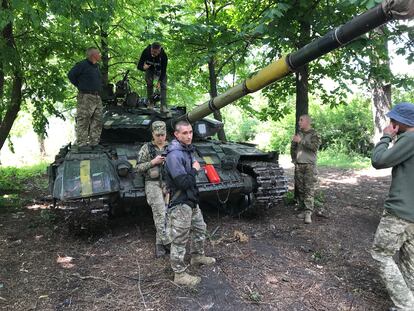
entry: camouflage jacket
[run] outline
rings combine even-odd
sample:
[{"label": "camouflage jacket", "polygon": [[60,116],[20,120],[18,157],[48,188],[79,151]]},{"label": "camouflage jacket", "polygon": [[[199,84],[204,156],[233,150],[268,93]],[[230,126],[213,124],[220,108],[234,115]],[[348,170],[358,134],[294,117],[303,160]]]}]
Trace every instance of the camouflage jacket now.
[{"label": "camouflage jacket", "polygon": [[297,133],[301,136],[301,141],[298,143],[292,141],[291,148],[291,152],[292,162],[295,164],[316,164],[317,158],[317,152],[319,147],[321,143],[320,135],[313,129],[308,130],[310,131],[305,132],[301,130]]},{"label": "camouflage jacket", "polygon": [[[138,153],[138,157],[137,172],[143,175],[146,180],[159,180],[162,175],[161,169],[161,165],[153,166],[152,167],[151,160],[154,159],[157,155],[161,155],[165,150],[167,146],[167,142],[164,147],[160,149],[152,142],[150,142],[143,145],[140,149]],[[158,178],[154,178],[150,176],[151,170],[157,170],[159,176]]]}]

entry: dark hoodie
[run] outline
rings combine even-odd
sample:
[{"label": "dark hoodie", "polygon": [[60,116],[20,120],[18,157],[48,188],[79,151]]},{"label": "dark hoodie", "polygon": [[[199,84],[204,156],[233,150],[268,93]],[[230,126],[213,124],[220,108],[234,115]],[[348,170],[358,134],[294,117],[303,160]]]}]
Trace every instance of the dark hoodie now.
[{"label": "dark hoodie", "polygon": [[199,194],[196,182],[196,178],[197,170],[192,167],[193,162],[195,161],[194,154],[195,149],[193,145],[185,145],[174,139],[167,148],[166,167],[167,177],[166,179],[167,185],[170,190],[170,197],[171,199],[169,207],[179,204],[186,204],[194,208],[199,203]]}]

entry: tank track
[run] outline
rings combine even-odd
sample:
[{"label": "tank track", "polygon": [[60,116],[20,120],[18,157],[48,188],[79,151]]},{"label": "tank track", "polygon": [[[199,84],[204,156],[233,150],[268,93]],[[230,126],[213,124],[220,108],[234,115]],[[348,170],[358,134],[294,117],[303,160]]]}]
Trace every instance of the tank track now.
[{"label": "tank track", "polygon": [[288,191],[288,183],[283,170],[278,164],[272,162],[256,161],[241,161],[241,169],[243,173],[247,173],[255,179],[256,183],[254,194],[255,198],[254,207],[263,207],[267,208],[271,207],[282,199],[284,194]]}]

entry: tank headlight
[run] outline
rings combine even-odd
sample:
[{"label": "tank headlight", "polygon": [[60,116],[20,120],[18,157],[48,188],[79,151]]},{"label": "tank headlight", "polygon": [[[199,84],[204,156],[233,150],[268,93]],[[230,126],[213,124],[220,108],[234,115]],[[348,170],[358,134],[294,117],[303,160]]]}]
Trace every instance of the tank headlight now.
[{"label": "tank headlight", "polygon": [[129,167],[123,164],[121,164],[117,166],[117,171],[119,176],[124,177],[126,177],[127,176],[129,171]]}]

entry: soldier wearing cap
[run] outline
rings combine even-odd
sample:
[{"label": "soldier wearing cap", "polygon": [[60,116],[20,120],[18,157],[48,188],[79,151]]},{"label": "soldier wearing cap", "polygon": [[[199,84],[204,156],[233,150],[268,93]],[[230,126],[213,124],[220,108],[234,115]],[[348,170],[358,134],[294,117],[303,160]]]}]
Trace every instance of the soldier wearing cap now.
[{"label": "soldier wearing cap", "polygon": [[161,257],[169,252],[169,246],[171,242],[165,226],[166,222],[166,197],[167,193],[166,189],[166,185],[162,177],[163,166],[165,159],[163,155],[167,146],[166,133],[166,124],[162,121],[156,121],[151,124],[153,140],[143,145],[140,150],[138,156],[138,160],[137,171],[143,175],[145,179],[145,191],[148,204],[151,206],[153,215],[154,222],[156,229],[156,237],[155,254],[157,258]]},{"label": "soldier wearing cap", "polygon": [[[383,136],[373,150],[372,159],[372,165],[378,169],[388,168],[392,167],[392,179],[389,193],[384,205],[385,209],[375,235],[371,253],[378,266],[380,275],[385,284],[391,299],[395,306],[392,310],[414,311],[414,193],[413,189],[414,181],[414,103],[399,103],[387,115],[391,120],[390,124],[383,130]],[[399,266],[394,260],[395,253],[399,253]],[[393,146],[389,148],[390,143],[396,138]]]}]

